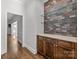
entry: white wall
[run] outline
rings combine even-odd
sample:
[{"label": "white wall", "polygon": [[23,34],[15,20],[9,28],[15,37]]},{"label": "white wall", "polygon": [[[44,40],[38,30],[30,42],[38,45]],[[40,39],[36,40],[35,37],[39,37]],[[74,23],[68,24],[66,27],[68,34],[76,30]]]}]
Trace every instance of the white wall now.
[{"label": "white wall", "polygon": [[37,27],[37,34],[44,33],[44,4],[43,0],[36,0],[36,15]]},{"label": "white wall", "polygon": [[21,16],[20,20],[19,18],[17,22],[18,22],[18,30],[17,28],[18,33],[17,36],[18,34],[18,39],[20,43],[23,43],[23,20]]},{"label": "white wall", "polygon": [[7,49],[6,44],[7,44],[6,39],[6,34],[7,30],[6,32],[7,27],[6,24],[7,24],[5,19],[6,19],[7,16],[4,16],[7,14],[3,11],[5,11],[4,7],[5,8],[4,2],[5,4],[4,0],[0,1],[2,2],[1,9],[2,10],[1,13],[1,54],[5,53]]},{"label": "white wall", "polygon": [[[37,42],[36,38],[37,40],[37,35],[40,31],[42,34],[43,31],[40,23],[39,23],[41,20],[41,16],[39,15],[43,14],[42,11],[43,13],[42,7],[43,9],[43,3],[42,5],[41,1],[37,0],[26,0],[26,4],[25,2],[24,6],[23,10],[24,8],[24,14],[23,12],[24,15],[23,26],[24,24],[23,29],[23,33],[24,31],[23,36],[23,40],[24,38],[23,42],[23,46],[28,48],[32,53],[36,54],[37,52],[37,45],[36,40]],[[42,19],[43,21],[43,18]],[[38,31],[38,29],[39,29],[39,30]]]},{"label": "white wall", "polygon": [[21,16],[22,12],[22,4],[16,1],[12,0],[2,0],[1,3],[2,3],[1,8],[2,9],[1,14],[2,15],[1,18],[1,54],[5,53],[6,51],[7,53],[7,12],[15,13],[16,14],[20,14]]},{"label": "white wall", "polygon": [[23,2],[19,2],[16,0],[2,0],[2,5],[3,3],[2,8],[2,17],[1,15],[2,19],[2,25],[1,23],[2,27],[1,30],[2,28],[2,34],[1,32],[2,38],[1,42],[3,43],[1,43],[2,47],[0,48],[2,48],[1,52],[4,53],[2,52],[7,50],[6,46],[7,48],[7,42],[6,44],[7,40],[6,42],[7,38],[7,12],[9,12],[20,15],[23,15],[23,47],[24,47],[28,48],[31,52],[35,54],[36,52],[37,54],[37,45],[36,40],[37,42],[36,38],[37,40],[36,36],[38,33],[42,33],[43,31],[44,30],[40,28],[43,28],[41,27],[41,23],[38,22],[41,22],[41,18],[43,21],[43,17],[40,16],[44,13],[42,13],[43,11],[42,7],[43,9],[42,5],[44,4],[40,2],[43,2],[40,0],[41,1],[37,0],[19,0]]},{"label": "white wall", "polygon": [[28,48],[28,49],[34,53],[36,53],[36,35],[37,31],[36,24],[36,14],[35,7],[36,9],[36,4],[35,0],[26,0],[26,3],[24,5],[24,15],[23,26],[24,24],[23,29],[23,33],[24,31],[23,36],[23,40],[24,38],[23,42],[23,46]]}]

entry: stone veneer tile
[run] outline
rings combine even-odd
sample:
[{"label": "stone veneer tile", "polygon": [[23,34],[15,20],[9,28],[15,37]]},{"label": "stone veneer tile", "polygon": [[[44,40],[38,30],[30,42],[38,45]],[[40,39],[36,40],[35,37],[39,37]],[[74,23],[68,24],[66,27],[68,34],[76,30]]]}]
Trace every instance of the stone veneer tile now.
[{"label": "stone veneer tile", "polygon": [[[77,14],[76,16],[77,12],[76,14],[77,10],[76,11],[77,7],[76,9],[77,6],[75,4],[71,6],[69,6],[64,9],[66,12],[60,12],[60,11],[56,13],[56,11],[54,15],[51,13],[53,12],[45,14],[48,15],[45,17],[49,19],[44,19],[49,21],[45,21],[45,33],[53,34],[57,34],[69,36],[73,36],[76,37],[77,35]],[[67,8],[67,12],[66,10]],[[72,17],[70,17],[71,15]],[[63,10],[62,9],[62,11],[63,11]],[[73,15],[74,15],[75,16],[73,16]]]}]

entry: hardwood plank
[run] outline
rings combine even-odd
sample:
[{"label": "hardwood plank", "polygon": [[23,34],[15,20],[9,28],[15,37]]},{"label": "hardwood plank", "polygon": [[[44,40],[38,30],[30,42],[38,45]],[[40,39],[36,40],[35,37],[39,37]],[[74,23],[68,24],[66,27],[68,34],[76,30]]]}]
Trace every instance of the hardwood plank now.
[{"label": "hardwood plank", "polygon": [[[23,47],[17,42],[18,46],[17,44],[17,47],[14,47],[15,44],[16,46],[15,41],[17,41],[17,40],[12,38],[12,37],[9,36],[7,41],[8,45],[7,50],[8,48],[7,53],[3,54],[1,57],[1,59],[44,59],[44,57],[38,54],[32,54],[28,49]],[[18,48],[17,52],[16,50],[15,52],[16,48]],[[13,46],[13,47],[12,48],[12,46]]]}]

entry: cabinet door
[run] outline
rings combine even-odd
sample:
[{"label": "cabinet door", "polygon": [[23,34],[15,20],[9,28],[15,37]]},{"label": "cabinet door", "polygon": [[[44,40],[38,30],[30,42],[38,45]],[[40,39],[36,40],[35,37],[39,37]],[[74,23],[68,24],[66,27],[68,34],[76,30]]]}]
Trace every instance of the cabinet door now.
[{"label": "cabinet door", "polygon": [[64,49],[65,53],[64,54],[66,55],[67,59],[77,59],[77,44],[72,42],[72,44],[71,48],[73,49],[70,50]]},{"label": "cabinet door", "polygon": [[75,51],[73,50],[65,50],[64,48],[64,54],[66,57],[66,59],[77,59],[76,56]]},{"label": "cabinet door", "polygon": [[60,47],[56,44],[55,47],[55,56],[54,54],[55,59],[67,59],[64,53],[64,49]]},{"label": "cabinet door", "polygon": [[37,39],[37,49],[38,53],[42,54],[40,55],[45,55],[45,42],[44,37],[38,36]]},{"label": "cabinet door", "polygon": [[54,52],[55,48],[55,41],[51,39],[47,38],[46,41],[46,58],[49,59],[54,59],[54,58],[55,50]]},{"label": "cabinet door", "polygon": [[[55,59],[76,59],[76,48],[75,47],[76,45],[70,42],[71,43],[67,42],[61,41],[58,40],[58,44],[56,44],[55,51]],[[61,43],[61,44],[60,45],[60,43]],[[69,46],[66,46],[67,45]],[[73,46],[72,47],[72,45],[73,45]]]},{"label": "cabinet door", "polygon": [[77,43],[72,42],[72,48],[70,52],[69,50],[69,55],[71,56],[68,56],[72,59],[77,59]]}]

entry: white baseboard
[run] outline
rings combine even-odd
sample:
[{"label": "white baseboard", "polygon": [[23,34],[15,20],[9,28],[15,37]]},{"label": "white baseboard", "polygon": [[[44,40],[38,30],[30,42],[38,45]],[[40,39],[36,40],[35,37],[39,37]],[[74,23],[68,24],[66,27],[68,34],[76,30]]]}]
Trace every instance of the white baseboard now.
[{"label": "white baseboard", "polygon": [[36,49],[31,48],[33,47],[27,46],[22,46],[26,48],[34,54],[38,54],[37,53]]},{"label": "white baseboard", "polygon": [[7,50],[3,49],[2,51],[1,49],[1,55],[7,53]]},{"label": "white baseboard", "polygon": [[21,40],[17,40],[21,43],[22,45],[22,41]]},{"label": "white baseboard", "polygon": [[37,54],[37,51],[34,51],[36,50],[31,47],[27,47],[27,49],[29,49],[33,54]]}]

